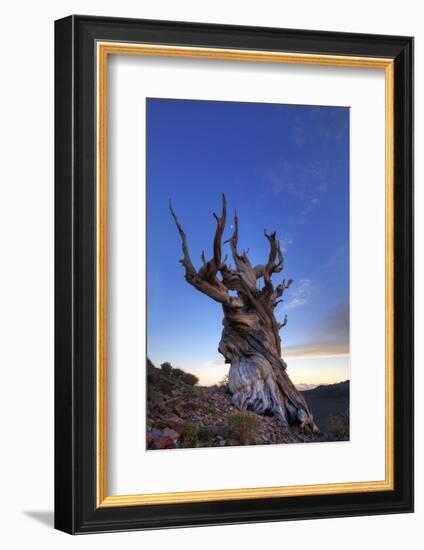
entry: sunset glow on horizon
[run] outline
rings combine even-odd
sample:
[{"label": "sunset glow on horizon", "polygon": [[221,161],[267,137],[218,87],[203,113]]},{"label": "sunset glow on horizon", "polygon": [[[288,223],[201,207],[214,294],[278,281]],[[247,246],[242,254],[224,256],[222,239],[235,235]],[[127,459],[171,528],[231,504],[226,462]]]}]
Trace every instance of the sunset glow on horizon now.
[{"label": "sunset glow on horizon", "polygon": [[[294,384],[299,385],[305,384],[310,385],[331,384],[340,382],[350,379],[350,359],[348,354],[332,355],[316,357],[286,359],[288,366],[287,372]],[[175,363],[173,366],[195,374],[199,377],[199,385],[209,386],[219,383],[228,373],[230,365],[224,363],[224,359],[217,359],[203,363],[192,363],[188,360],[184,365]],[[159,367],[160,363],[155,365]]]}]

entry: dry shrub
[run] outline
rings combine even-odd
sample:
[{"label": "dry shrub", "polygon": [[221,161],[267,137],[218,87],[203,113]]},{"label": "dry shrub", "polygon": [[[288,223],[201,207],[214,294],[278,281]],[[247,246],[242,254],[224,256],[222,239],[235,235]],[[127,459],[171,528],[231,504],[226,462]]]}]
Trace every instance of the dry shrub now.
[{"label": "dry shrub", "polygon": [[255,441],[259,431],[259,423],[256,415],[250,412],[238,412],[229,416],[227,420],[227,426],[230,433],[240,441],[244,445],[255,443]]},{"label": "dry shrub", "polygon": [[347,440],[349,437],[349,427],[347,423],[344,419],[339,416],[334,415],[330,415],[327,419],[327,427],[332,437],[336,440]]},{"label": "dry shrub", "polygon": [[169,376],[172,373],[173,369],[172,365],[168,362],[165,362],[161,364],[161,368],[164,373]]},{"label": "dry shrub", "polygon": [[185,371],[183,375],[181,378],[185,383],[191,386],[195,386],[199,381],[198,377],[190,373],[185,373]]},{"label": "dry shrub", "polygon": [[196,425],[189,421],[185,421],[182,428],[182,432],[180,438],[180,443],[181,447],[186,448],[193,448],[197,447],[199,429]]}]

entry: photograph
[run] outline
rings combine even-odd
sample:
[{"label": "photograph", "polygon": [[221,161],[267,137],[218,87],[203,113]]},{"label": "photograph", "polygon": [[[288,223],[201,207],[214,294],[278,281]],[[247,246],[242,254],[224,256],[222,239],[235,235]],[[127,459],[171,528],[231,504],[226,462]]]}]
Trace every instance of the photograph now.
[{"label": "photograph", "polygon": [[350,267],[349,224],[350,106],[332,106],[256,103],[148,97],[146,101],[147,352],[146,367],[146,450],[152,450],[339,442],[349,441],[350,405],[349,271]]},{"label": "photograph", "polygon": [[[231,6],[213,22],[165,10],[150,19],[149,14],[64,15],[54,20],[54,528],[71,535],[234,525],[235,541],[240,544],[236,525],[285,521],[285,530],[315,519],[313,533],[304,544],[328,548],[328,526],[337,517],[338,541],[346,539],[346,521],[366,522],[358,517],[414,512],[413,154],[414,32],[418,25],[368,8],[366,22],[360,9],[350,11],[348,24],[334,9],[300,10],[298,19],[282,12],[256,9],[250,20]],[[28,265],[39,266],[39,238],[33,247],[27,247],[36,228],[46,220],[34,206],[44,179],[28,177],[29,200],[17,189],[18,206],[8,227],[35,213],[38,222],[22,229],[23,245],[16,247],[11,270],[18,283],[28,272]],[[52,104],[50,95],[28,103],[36,115],[42,114],[36,128],[48,131],[45,113],[37,107]],[[392,543],[411,519],[404,519],[394,531],[392,518],[378,532],[390,533]],[[16,167],[38,165],[31,157],[27,163],[12,162],[10,182],[23,179]],[[17,63],[26,81],[40,64]],[[37,80],[52,83],[53,66]],[[13,524],[14,532],[28,532],[22,522]],[[53,467],[45,457],[37,469]],[[41,401],[35,384],[25,384]],[[40,204],[51,205],[47,196],[40,195]],[[26,504],[28,518],[38,514]],[[293,530],[292,542],[299,546],[299,536]],[[12,345],[14,358],[23,345]]]}]

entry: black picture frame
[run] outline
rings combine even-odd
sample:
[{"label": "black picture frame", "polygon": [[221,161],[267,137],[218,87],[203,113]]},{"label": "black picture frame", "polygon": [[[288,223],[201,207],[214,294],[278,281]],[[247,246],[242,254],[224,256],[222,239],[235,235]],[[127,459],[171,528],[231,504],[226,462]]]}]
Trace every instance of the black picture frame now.
[{"label": "black picture frame", "polygon": [[[55,528],[72,534],[97,532],[256,522],[409,512],[413,512],[413,39],[409,37],[202,24],[73,15],[55,22]],[[98,40],[323,54],[343,56],[380,57],[394,59],[394,308],[395,316],[394,353],[394,490],[385,491],[191,503],[99,508],[96,503],[96,178],[96,160],[95,45]]]}]

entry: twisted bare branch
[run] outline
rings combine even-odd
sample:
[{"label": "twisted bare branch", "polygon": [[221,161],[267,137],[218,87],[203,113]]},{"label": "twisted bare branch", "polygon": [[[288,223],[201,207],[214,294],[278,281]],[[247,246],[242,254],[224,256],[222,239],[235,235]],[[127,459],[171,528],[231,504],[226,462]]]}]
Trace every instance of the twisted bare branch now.
[{"label": "twisted bare branch", "polygon": [[255,292],[256,288],[256,276],[254,268],[252,266],[248,257],[248,250],[244,250],[242,256],[238,252],[238,219],[237,212],[234,213],[234,229],[232,237],[225,242],[229,242],[235,267],[235,272],[231,273],[231,278],[234,279],[234,273],[241,279],[240,284],[236,285],[238,291],[243,291],[243,289],[248,288],[251,292]]},{"label": "twisted bare branch", "polygon": [[221,218],[214,214],[217,221],[217,228],[214,241],[214,257],[207,262],[203,251],[201,257],[203,265],[198,272],[192,263],[188,247],[186,235],[172,207],[171,201],[169,204],[170,211],[180,235],[183,254],[183,257],[180,261],[185,269],[185,277],[188,283],[204,294],[221,303],[229,303],[230,299],[227,288],[216,276],[221,266],[221,241],[223,232],[225,227],[226,211],[226,200],[223,195],[223,209]]},{"label": "twisted bare branch", "polygon": [[264,278],[265,285],[269,284],[272,276],[274,273],[278,273],[282,271],[284,266],[284,258],[281,249],[280,244],[277,238],[275,230],[273,233],[269,234],[264,229],[264,235],[267,239],[270,245],[270,250],[268,260],[266,264],[260,264],[255,266],[255,270],[256,278],[258,279],[262,277]]},{"label": "twisted bare branch", "polygon": [[204,252],[202,256],[203,266],[199,271],[199,274],[215,286],[226,291],[226,287],[217,278],[217,274],[222,268],[222,237],[225,229],[226,219],[226,208],[227,204],[225,195],[223,193],[222,198],[222,213],[219,217],[214,211],[213,215],[217,223],[213,246],[213,258],[209,261],[205,261]]},{"label": "twisted bare branch", "polygon": [[171,201],[169,201],[169,208],[172,216],[179,232],[181,239],[183,255],[183,259],[180,260],[180,262],[185,268],[186,273],[186,277],[194,277],[197,273],[191,260],[188,248],[186,235],[172,207]]}]

